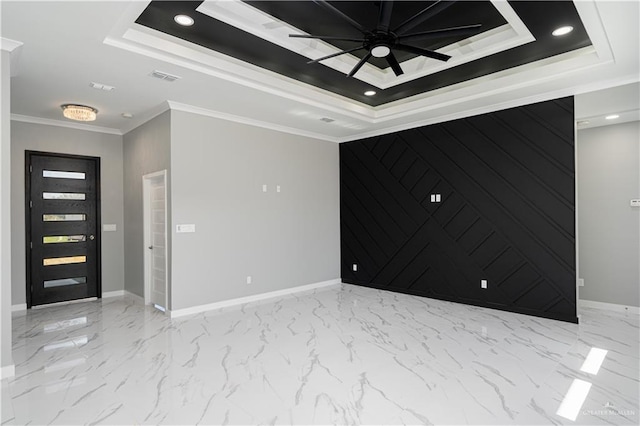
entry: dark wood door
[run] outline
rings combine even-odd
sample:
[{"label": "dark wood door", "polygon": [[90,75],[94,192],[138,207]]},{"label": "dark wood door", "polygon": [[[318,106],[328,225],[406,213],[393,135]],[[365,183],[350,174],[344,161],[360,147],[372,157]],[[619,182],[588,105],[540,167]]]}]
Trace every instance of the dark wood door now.
[{"label": "dark wood door", "polygon": [[27,283],[27,307],[45,304],[101,296],[100,269],[100,235],[99,158],[61,155],[48,153],[26,152]]}]

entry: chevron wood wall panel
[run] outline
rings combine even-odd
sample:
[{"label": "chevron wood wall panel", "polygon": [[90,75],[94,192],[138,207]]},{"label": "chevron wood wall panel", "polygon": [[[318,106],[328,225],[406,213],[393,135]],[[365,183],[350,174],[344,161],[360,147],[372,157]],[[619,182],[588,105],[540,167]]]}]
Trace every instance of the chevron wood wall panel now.
[{"label": "chevron wood wall panel", "polygon": [[[340,149],[341,177],[341,226],[342,278],[344,282],[568,321],[576,322],[575,260],[574,99],[570,97],[341,144]],[[440,194],[440,202],[431,202],[435,194]],[[489,281],[486,289],[481,289],[481,280]]]}]

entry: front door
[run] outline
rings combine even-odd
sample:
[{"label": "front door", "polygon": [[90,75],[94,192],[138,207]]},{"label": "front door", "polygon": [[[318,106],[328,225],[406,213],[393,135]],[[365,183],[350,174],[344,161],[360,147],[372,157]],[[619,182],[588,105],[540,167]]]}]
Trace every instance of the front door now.
[{"label": "front door", "polygon": [[101,296],[100,251],[99,158],[62,155],[27,151],[26,155],[27,287],[27,307],[51,303]]}]

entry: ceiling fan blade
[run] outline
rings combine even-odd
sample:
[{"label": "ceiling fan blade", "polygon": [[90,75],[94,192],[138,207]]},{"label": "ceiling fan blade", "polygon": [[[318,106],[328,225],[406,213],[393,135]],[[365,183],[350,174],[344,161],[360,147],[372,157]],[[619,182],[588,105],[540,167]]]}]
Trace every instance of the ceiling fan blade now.
[{"label": "ceiling fan blade", "polygon": [[377,30],[381,32],[388,33],[391,20],[393,5],[394,4],[393,0],[380,0],[380,9],[377,26]]},{"label": "ceiling fan blade", "polygon": [[398,36],[397,40],[404,42],[409,42],[443,37],[456,36],[462,36],[475,34],[479,32],[482,24],[476,24],[465,26],[448,28],[444,29],[423,32]]},{"label": "ceiling fan blade", "polygon": [[399,50],[424,56],[438,60],[447,62],[451,57],[451,56],[430,50],[420,48],[412,46],[401,44],[395,44],[394,48]]},{"label": "ceiling fan blade", "polygon": [[396,76],[401,76],[399,75],[405,74],[392,51],[386,58],[388,63],[392,69]]},{"label": "ceiling fan blade", "polygon": [[314,0],[315,3],[323,7],[335,15],[348,23],[363,34],[367,34],[370,32],[360,24],[324,0]]},{"label": "ceiling fan blade", "polygon": [[372,56],[371,52],[368,52],[356,65],[350,72],[347,76],[347,77],[351,77],[356,74],[356,73]]},{"label": "ceiling fan blade", "polygon": [[416,14],[405,21],[399,26],[395,28],[392,32],[397,35],[401,35],[407,31],[424,22],[430,18],[438,14],[443,11],[454,3],[456,1],[448,1],[440,0],[435,3],[424,9]]},{"label": "ceiling fan blade", "polygon": [[294,34],[290,34],[289,37],[292,38],[302,38],[313,39],[326,40],[345,41],[360,42],[364,42],[365,40],[366,39],[361,39],[345,37],[331,36],[320,36],[312,35]]},{"label": "ceiling fan blade", "polygon": [[319,58],[312,60],[307,62],[308,64],[315,63],[331,58],[345,54],[355,52],[355,51],[364,49],[363,45],[358,47],[341,51],[336,53]]}]

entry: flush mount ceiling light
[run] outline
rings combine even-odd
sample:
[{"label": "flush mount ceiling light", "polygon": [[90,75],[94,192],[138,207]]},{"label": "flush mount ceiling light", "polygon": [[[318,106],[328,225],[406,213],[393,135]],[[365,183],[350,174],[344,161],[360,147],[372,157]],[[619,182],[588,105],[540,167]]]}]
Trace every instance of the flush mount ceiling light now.
[{"label": "flush mount ceiling light", "polygon": [[364,95],[368,96],[372,96],[376,94],[376,92],[372,90],[369,90],[364,92]]},{"label": "flush mount ceiling light", "polygon": [[619,118],[619,115],[615,114],[611,114],[613,115],[609,115],[604,118],[607,120],[613,120]]},{"label": "flush mount ceiling light", "polygon": [[552,32],[552,35],[557,37],[560,36],[565,35],[573,31],[573,27],[571,26],[563,26],[556,29]]},{"label": "flush mount ceiling light", "polygon": [[194,23],[194,19],[187,15],[181,14],[174,17],[174,21],[180,25],[185,26],[192,26]]},{"label": "flush mount ceiling light", "polygon": [[63,112],[63,116],[69,119],[79,121],[95,121],[96,119],[98,110],[92,107],[83,105],[69,104],[65,104],[61,106]]}]

